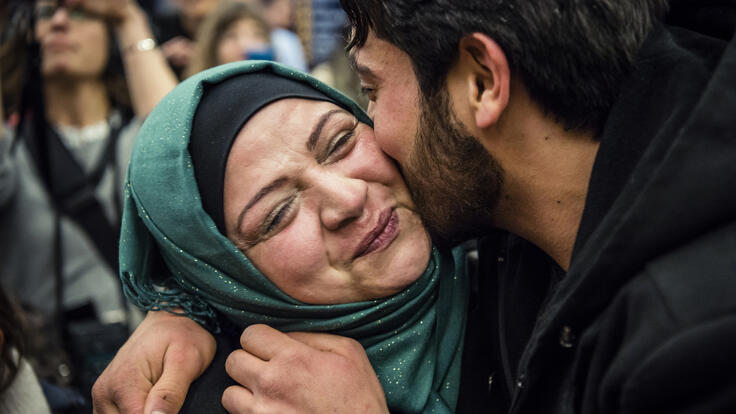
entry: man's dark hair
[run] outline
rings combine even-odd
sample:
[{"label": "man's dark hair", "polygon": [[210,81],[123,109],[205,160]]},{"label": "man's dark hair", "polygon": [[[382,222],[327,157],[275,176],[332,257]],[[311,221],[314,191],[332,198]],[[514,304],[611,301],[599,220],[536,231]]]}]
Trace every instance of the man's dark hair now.
[{"label": "man's dark hair", "polygon": [[621,79],[630,71],[639,48],[658,18],[666,12],[669,0],[361,0],[340,0],[354,30],[348,49],[363,46],[371,29],[378,38],[388,41],[409,55],[422,93],[426,98],[444,87],[446,75],[458,56],[458,43],[463,36],[475,32],[485,33],[496,41],[506,54],[512,73],[520,77],[532,98],[550,115],[570,129],[600,130],[617,95]]}]

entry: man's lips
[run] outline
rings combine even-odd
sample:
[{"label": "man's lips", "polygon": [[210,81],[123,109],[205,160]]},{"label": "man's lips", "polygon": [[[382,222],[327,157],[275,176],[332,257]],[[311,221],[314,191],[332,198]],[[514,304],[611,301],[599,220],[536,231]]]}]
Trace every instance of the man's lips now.
[{"label": "man's lips", "polygon": [[376,226],[370,231],[359,245],[354,256],[355,259],[386,247],[393,241],[398,233],[399,225],[399,219],[398,215],[394,209],[385,209],[380,215]]}]

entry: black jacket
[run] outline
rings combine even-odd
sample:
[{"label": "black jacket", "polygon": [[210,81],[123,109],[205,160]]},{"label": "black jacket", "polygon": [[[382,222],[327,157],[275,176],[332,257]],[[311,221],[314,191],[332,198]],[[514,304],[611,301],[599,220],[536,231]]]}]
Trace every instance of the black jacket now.
[{"label": "black jacket", "polygon": [[621,94],[605,125],[569,272],[565,274],[548,257],[529,243],[505,234],[491,235],[481,241],[478,305],[472,312],[465,361],[474,361],[475,373],[464,370],[460,410],[467,412],[495,412],[536,413],[736,413],[736,177],[736,40],[727,43],[680,29],[659,27],[652,33],[641,50],[635,72],[622,86]]}]

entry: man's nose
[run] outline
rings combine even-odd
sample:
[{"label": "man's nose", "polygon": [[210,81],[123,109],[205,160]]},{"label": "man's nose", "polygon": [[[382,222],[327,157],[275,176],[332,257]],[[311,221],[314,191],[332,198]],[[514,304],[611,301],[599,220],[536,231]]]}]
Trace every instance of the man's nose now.
[{"label": "man's nose", "polygon": [[344,226],[361,217],[364,211],[368,194],[368,186],[365,181],[333,173],[323,173],[316,174],[312,177],[314,188],[318,191],[317,195],[320,199],[320,218],[326,229],[337,230]]},{"label": "man's nose", "polygon": [[369,101],[368,106],[366,112],[368,116],[372,119],[374,119],[375,104],[373,100]]}]

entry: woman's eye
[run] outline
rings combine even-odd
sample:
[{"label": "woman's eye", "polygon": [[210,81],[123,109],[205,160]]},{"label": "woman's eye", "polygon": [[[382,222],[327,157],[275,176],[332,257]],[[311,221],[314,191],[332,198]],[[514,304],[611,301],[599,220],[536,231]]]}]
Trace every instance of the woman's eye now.
[{"label": "woman's eye", "polygon": [[279,226],[290,213],[293,207],[294,203],[294,196],[287,201],[276,209],[274,213],[269,217],[264,233],[266,235],[271,234],[274,230],[278,228]]},{"label": "woman's eye", "polygon": [[341,137],[336,140],[332,146],[329,151],[328,156],[332,156],[346,146],[355,135],[355,131],[351,131],[341,136]]},{"label": "woman's eye", "polygon": [[52,17],[55,13],[56,11],[56,7],[51,5],[40,5],[36,7],[35,13],[37,18],[40,19],[48,19]]}]

